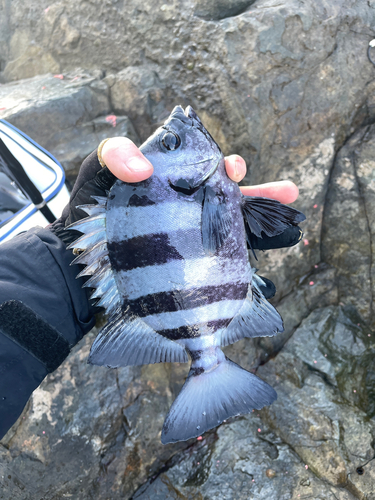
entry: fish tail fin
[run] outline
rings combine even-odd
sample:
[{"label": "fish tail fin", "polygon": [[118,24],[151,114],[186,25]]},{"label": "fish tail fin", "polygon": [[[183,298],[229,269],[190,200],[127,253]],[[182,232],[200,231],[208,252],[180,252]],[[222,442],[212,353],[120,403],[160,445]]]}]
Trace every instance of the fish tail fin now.
[{"label": "fish tail fin", "polygon": [[[161,439],[163,444],[185,440],[196,437],[220,424],[229,417],[250,413],[254,409],[260,409],[276,400],[277,394],[272,387],[255,375],[249,372],[227,358],[219,348],[214,348],[217,360],[215,367],[203,367],[203,362],[193,361],[189,374],[181,391],[172,405],[164,422]],[[200,358],[207,366],[207,359],[204,359],[204,351],[196,351],[202,353]]]}]

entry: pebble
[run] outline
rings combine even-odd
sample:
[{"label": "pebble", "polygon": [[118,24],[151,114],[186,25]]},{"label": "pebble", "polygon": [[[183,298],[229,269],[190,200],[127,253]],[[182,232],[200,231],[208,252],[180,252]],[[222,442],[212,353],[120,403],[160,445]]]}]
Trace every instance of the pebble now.
[{"label": "pebble", "polygon": [[269,478],[274,478],[276,475],[276,471],[270,468],[266,470],[266,476]]}]

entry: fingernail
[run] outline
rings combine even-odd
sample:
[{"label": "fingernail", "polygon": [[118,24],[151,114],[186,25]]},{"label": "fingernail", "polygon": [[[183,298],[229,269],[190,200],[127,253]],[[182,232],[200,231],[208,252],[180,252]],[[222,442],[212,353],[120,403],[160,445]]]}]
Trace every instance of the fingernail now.
[{"label": "fingernail", "polygon": [[234,169],[236,178],[242,177],[241,176],[241,172],[240,174],[241,168],[241,163],[240,161],[236,159],[235,162]]},{"label": "fingernail", "polygon": [[144,171],[149,170],[153,167],[152,166],[147,160],[143,160],[138,157],[135,157],[127,159],[126,163],[129,168],[134,171]]}]

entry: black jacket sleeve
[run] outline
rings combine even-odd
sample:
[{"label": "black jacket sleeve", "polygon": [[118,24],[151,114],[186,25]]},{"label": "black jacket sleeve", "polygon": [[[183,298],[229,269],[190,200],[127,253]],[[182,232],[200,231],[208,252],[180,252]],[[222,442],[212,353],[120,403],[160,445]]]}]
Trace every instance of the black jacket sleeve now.
[{"label": "black jacket sleeve", "polygon": [[22,411],[33,390],[39,385],[45,376],[59,366],[71,349],[95,324],[94,309],[90,304],[87,295],[87,290],[82,288],[83,280],[75,278],[79,270],[76,265],[70,266],[73,256],[60,238],[49,229],[34,228],[0,245],[0,440],[14,422]]}]

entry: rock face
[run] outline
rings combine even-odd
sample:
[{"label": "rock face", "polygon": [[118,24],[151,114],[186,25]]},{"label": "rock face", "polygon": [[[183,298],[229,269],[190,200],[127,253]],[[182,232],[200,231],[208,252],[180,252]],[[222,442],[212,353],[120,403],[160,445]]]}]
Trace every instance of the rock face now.
[{"label": "rock face", "polygon": [[[325,262],[334,264],[338,272],[339,297],[342,302],[356,304],[359,311],[365,319],[374,325],[373,302],[375,287],[374,275],[375,271],[373,261],[375,226],[375,182],[374,158],[375,148],[375,127],[370,125],[361,128],[352,136],[338,154],[332,174],[329,196],[326,203],[322,231],[322,256]],[[340,204],[339,200],[346,200]]]},{"label": "rock face", "polygon": [[70,74],[53,76],[49,74],[0,86],[0,117],[5,119],[29,135],[58,158],[65,168],[68,179],[74,181],[80,165],[85,157],[92,152],[103,139],[110,136],[127,136],[134,141],[139,143],[139,139],[132,125],[127,116],[115,116],[111,111],[108,85],[101,79],[102,73],[98,71],[90,72],[78,70]]},{"label": "rock face", "polygon": [[160,430],[169,406],[178,393],[189,368],[184,365],[160,365],[112,370],[85,364],[94,333],[89,334],[56,372],[50,375],[32,397],[23,415],[0,443],[0,499],[188,499],[341,499],[375,500],[375,409],[374,318],[375,164],[374,67],[367,58],[367,46],[374,35],[375,3],[340,0],[311,2],[260,0],[117,1],[104,3],[96,0],[56,3],[0,0],[0,26],[1,54],[0,117],[9,120],[58,157],[72,181],[82,160],[105,136],[126,135],[139,144],[165,119],[175,104],[192,104],[225,153],[241,153],[250,167],[246,182],[255,183],[291,178],[301,189],[296,207],[307,215],[302,243],[292,248],[258,254],[259,273],[275,281],[278,291],[274,301],[284,319],[285,332],[275,337],[241,341],[225,349],[228,356],[275,386],[279,399],[269,408],[229,421],[197,440],[165,446],[160,445]]}]

